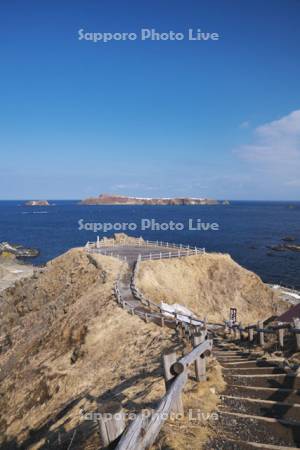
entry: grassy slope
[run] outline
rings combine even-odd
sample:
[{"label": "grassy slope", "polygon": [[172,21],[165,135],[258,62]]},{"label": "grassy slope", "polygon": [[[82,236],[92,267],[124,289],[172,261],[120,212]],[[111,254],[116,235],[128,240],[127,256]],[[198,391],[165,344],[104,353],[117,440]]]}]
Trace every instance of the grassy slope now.
[{"label": "grassy slope", "polygon": [[138,279],[138,286],[149,298],[157,302],[164,301],[170,303],[179,303],[188,307],[200,317],[207,315],[210,321],[222,321],[228,318],[230,307],[236,307],[238,311],[238,319],[246,323],[271,316],[276,310],[279,303],[272,290],[265,285],[257,275],[243,268],[233,261],[229,255],[217,254],[206,254],[198,256],[192,256],[179,259],[169,259],[154,261],[145,261],[141,264]]},{"label": "grassy slope", "polygon": [[58,442],[70,441],[76,429],[76,438],[71,448],[99,448],[99,440],[96,427],[90,422],[82,421],[80,411],[96,411],[99,404],[104,405],[113,399],[123,403],[128,410],[138,410],[164,395],[164,386],[161,378],[160,361],[162,350],[170,345],[169,332],[161,329],[152,324],[146,324],[136,317],[131,316],[118,307],[112,295],[113,284],[121,263],[117,259],[98,256],[91,259],[82,251],[78,249],[71,251],[49,263],[43,274],[23,281],[3,292],[0,299],[0,316],[1,334],[6,336],[6,343],[0,354],[1,376],[0,408],[2,415],[0,426],[1,443],[16,445],[16,442],[25,442],[25,448],[40,448],[48,439],[50,448],[62,448]]}]

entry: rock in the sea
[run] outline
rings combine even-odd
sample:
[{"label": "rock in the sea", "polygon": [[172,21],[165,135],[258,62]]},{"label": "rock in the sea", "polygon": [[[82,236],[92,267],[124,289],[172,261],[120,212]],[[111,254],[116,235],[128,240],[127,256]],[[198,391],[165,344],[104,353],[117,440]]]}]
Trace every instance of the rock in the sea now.
[{"label": "rock in the sea", "polygon": [[22,245],[10,244],[7,242],[4,242],[0,243],[0,255],[10,254],[18,258],[31,257],[37,257],[39,254],[39,250],[36,249],[23,247]]},{"label": "rock in the sea", "polygon": [[283,240],[287,241],[283,244],[281,244],[270,246],[268,246],[268,248],[274,251],[279,252],[291,251],[300,252],[300,246],[299,244],[295,244],[287,243],[288,242],[293,242],[294,240],[295,239],[291,237],[287,237],[283,239]]},{"label": "rock in the sea", "polygon": [[300,245],[298,244],[285,244],[284,247],[289,250],[293,251],[300,252]]},{"label": "rock in the sea", "polygon": [[286,245],[281,244],[277,244],[279,245],[268,246],[268,248],[274,251],[278,252],[282,252],[286,251]]},{"label": "rock in the sea", "polygon": [[297,239],[295,237],[291,236],[286,236],[282,238],[283,241],[288,242],[293,242]]},{"label": "rock in the sea", "polygon": [[25,206],[50,206],[49,202],[46,200],[30,200],[32,201],[27,201],[25,204]]}]

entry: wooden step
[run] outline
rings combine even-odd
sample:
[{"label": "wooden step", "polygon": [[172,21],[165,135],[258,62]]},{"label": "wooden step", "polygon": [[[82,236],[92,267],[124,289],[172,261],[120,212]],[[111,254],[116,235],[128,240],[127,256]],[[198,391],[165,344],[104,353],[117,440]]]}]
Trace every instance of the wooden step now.
[{"label": "wooden step", "polygon": [[281,419],[287,419],[291,421],[295,421],[300,423],[300,404],[292,404],[267,400],[256,399],[246,398],[236,396],[232,396],[222,395],[222,407],[231,412],[243,413],[257,416],[270,417]]},{"label": "wooden step", "polygon": [[290,447],[285,446],[268,444],[252,442],[241,441],[230,439],[226,440],[218,438],[216,438],[207,445],[204,449],[211,450],[251,450],[255,449],[264,450],[298,450],[298,447]]},{"label": "wooden step", "polygon": [[226,362],[226,361],[230,362],[241,361],[256,360],[256,358],[254,357],[245,356],[241,355],[235,356],[219,356],[219,355],[215,358],[219,361],[221,361]]},{"label": "wooden step", "polygon": [[222,369],[224,373],[224,375],[252,375],[271,374],[285,374],[285,372],[282,368],[278,367],[260,367],[257,366],[253,367],[223,367]]},{"label": "wooden step", "polygon": [[237,358],[237,357],[241,358],[243,357],[247,358],[248,357],[252,355],[250,353],[242,352],[229,353],[221,352],[223,353],[216,352],[218,353],[214,352],[213,351],[213,355],[217,358]]},{"label": "wooden step", "polygon": [[213,350],[213,354],[215,354],[219,357],[231,357],[244,356],[248,356],[252,355],[256,356],[257,354],[246,351],[238,350],[219,351]]},{"label": "wooden step", "polygon": [[279,445],[287,447],[297,447],[300,443],[300,423],[284,419],[277,419],[246,414],[220,411],[219,414],[219,424],[222,428],[222,433],[226,433],[228,439],[239,440],[248,442],[265,443],[271,445]]},{"label": "wooden step", "polygon": [[291,374],[269,374],[256,375],[228,375],[224,374],[224,378],[227,384],[231,384],[247,386],[252,386],[272,388],[299,389],[300,387],[300,378],[295,375]]},{"label": "wooden step", "polygon": [[243,368],[250,367],[279,367],[279,362],[275,362],[263,360],[244,360],[246,361],[238,362],[239,363],[233,362],[222,362],[222,365],[229,368],[232,367],[239,367]]},{"label": "wooden step", "polygon": [[236,385],[228,385],[225,390],[223,394],[228,395],[237,396],[249,398],[256,398],[264,400],[272,400],[280,402],[293,403],[300,403],[300,390],[286,389],[281,389],[261,387],[257,387]]},{"label": "wooden step", "polygon": [[245,360],[247,361],[233,362],[227,363],[229,362],[223,362],[219,361],[219,363],[221,367],[230,369],[231,368],[253,368],[258,367],[257,364],[256,360],[252,361],[251,361]]}]

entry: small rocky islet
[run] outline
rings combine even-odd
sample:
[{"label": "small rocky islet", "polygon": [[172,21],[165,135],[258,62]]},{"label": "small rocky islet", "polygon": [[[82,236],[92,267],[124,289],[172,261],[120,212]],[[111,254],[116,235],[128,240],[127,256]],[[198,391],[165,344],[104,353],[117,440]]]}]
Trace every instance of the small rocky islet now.
[{"label": "small rocky islet", "polygon": [[25,206],[50,206],[50,203],[46,200],[30,200],[25,203]]},{"label": "small rocky islet", "polygon": [[[268,246],[268,249],[272,250],[274,252],[285,252],[287,251],[300,252],[300,244],[296,243],[295,244],[296,238],[293,236],[286,236],[282,238],[282,242],[278,244],[270,246]],[[270,256],[271,256],[275,255],[271,252],[266,253]]]}]

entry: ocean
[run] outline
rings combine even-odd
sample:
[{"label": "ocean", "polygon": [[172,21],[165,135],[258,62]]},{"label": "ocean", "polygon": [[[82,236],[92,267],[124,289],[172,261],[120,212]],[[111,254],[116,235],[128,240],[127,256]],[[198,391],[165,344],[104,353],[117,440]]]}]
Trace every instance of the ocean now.
[{"label": "ocean", "polygon": [[[79,205],[77,200],[71,201],[53,201],[53,207],[26,207],[23,201],[0,201],[0,242],[5,241],[39,249],[41,254],[36,258],[28,260],[34,264],[41,265],[71,248],[84,245],[88,241],[95,241],[97,236],[112,236],[113,230],[93,232],[92,228],[98,228],[103,224],[129,223],[131,228],[124,231],[131,236],[141,236],[145,239],[171,242],[194,246],[203,247],[209,252],[229,253],[235,261],[258,274],[266,282],[285,285],[300,290],[300,252],[290,251],[279,252],[270,249],[270,247],[282,243],[282,238],[289,236],[296,238],[295,243],[300,243],[300,202],[247,202],[235,201],[227,205],[205,206],[95,206]],[[150,224],[152,228],[141,229],[141,227]],[[172,229],[171,222],[176,225],[178,229]]]}]

